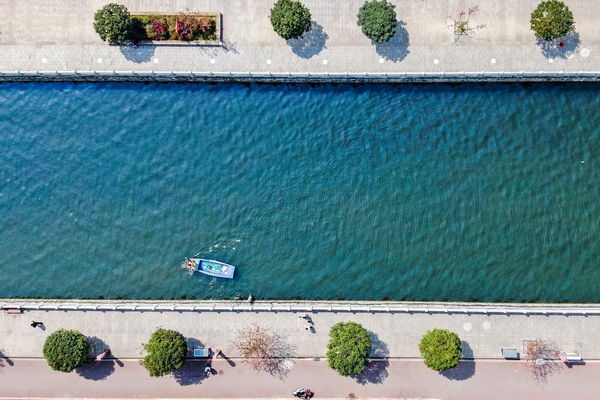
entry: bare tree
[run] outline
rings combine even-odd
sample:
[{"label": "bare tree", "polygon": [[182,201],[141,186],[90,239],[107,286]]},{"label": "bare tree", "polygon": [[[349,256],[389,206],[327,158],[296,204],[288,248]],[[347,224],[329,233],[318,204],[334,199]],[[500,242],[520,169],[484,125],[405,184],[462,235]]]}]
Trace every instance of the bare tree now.
[{"label": "bare tree", "polygon": [[548,376],[562,369],[562,364],[558,362],[560,360],[559,355],[559,350],[555,343],[551,341],[540,339],[529,341],[524,341],[525,367],[531,374],[537,383],[541,384],[546,383]]},{"label": "bare tree", "polygon": [[292,358],[295,357],[295,346],[286,343],[284,339],[277,334],[273,333],[271,329],[262,327],[256,324],[252,324],[249,328],[238,330],[238,335],[231,344],[230,348],[237,352],[243,359],[242,361],[251,365],[254,370],[259,371],[264,371],[281,378],[285,377],[291,368],[293,362]]}]

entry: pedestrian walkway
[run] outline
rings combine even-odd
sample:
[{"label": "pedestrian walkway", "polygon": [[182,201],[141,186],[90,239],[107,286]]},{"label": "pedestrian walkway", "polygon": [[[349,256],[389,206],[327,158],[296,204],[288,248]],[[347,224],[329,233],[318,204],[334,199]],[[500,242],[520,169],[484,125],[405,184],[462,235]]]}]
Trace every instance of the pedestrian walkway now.
[{"label": "pedestrian walkway", "polygon": [[541,49],[529,27],[529,18],[537,2],[525,2],[521,0],[494,0],[479,4],[479,10],[470,17],[471,35],[457,38],[449,27],[448,15],[458,19],[460,13],[477,4],[457,0],[435,1],[425,0],[395,1],[399,22],[397,35],[387,44],[375,45],[363,35],[356,23],[356,15],[364,0],[351,0],[343,2],[304,0],[312,13],[313,29],[303,40],[284,41],[273,31],[268,16],[274,1],[186,0],[175,2],[158,2],[146,0],[121,1],[132,11],[178,12],[186,9],[221,13],[223,21],[223,45],[215,47],[139,46],[110,46],[101,41],[93,29],[93,13],[108,2],[103,0],[33,0],[29,2],[0,0],[0,40],[3,55],[0,59],[0,71],[187,71],[225,73],[229,72],[280,73],[423,73],[433,74],[469,72],[558,72],[598,71],[600,52],[600,26],[593,17],[597,7],[595,0],[571,0],[566,3],[574,13],[576,32],[561,49],[552,47]]},{"label": "pedestrian walkway", "polygon": [[[0,301],[0,353],[0,382],[5,383],[0,398],[252,398],[291,398],[291,391],[299,387],[309,387],[321,398],[402,398],[481,399],[483,394],[493,392],[495,399],[536,398],[553,399],[592,399],[596,392],[595,376],[600,372],[600,350],[596,339],[600,326],[600,308],[596,305],[554,305],[375,302],[274,302],[206,301],[40,301],[8,299]],[[371,334],[373,343],[370,353],[372,362],[366,372],[358,378],[343,378],[328,367],[325,356],[330,326],[341,321],[359,321]],[[229,346],[237,333],[252,324],[270,328],[289,344],[293,359],[286,361],[290,371],[279,377],[251,370]],[[83,333],[93,345],[93,356],[110,347],[111,355],[100,361],[69,374],[51,371],[42,357],[43,344],[48,335],[60,328],[75,329]],[[182,370],[170,377],[150,378],[137,361],[141,357],[142,345],[158,326],[181,332],[188,340],[189,360]],[[538,338],[555,341],[561,350],[578,352],[584,359],[583,364],[565,364],[543,384],[537,384],[525,370],[524,362],[501,359],[501,348],[513,348],[522,354],[524,341]],[[459,335],[463,343],[463,358],[456,369],[440,374],[426,368],[420,357],[418,343],[424,332],[434,328],[450,329]],[[193,348],[221,349],[225,356],[215,359],[212,366],[216,375],[204,378],[205,361],[193,358]],[[306,331],[305,312],[315,322],[312,330]],[[32,327],[32,321],[43,322],[42,326]]]},{"label": "pedestrian walkway", "polygon": [[[0,312],[0,351],[7,357],[41,357],[43,344],[48,335],[59,328],[75,329],[90,337],[96,354],[109,347],[114,356],[121,359],[139,358],[143,345],[157,327],[177,330],[188,338],[191,358],[193,348],[204,347],[220,349],[232,356],[228,350],[238,331],[256,324],[273,330],[295,348],[296,356],[302,358],[321,358],[325,356],[330,327],[338,322],[351,321],[360,323],[374,336],[370,356],[374,358],[420,358],[418,344],[424,333],[435,328],[450,329],[458,334],[463,342],[463,358],[488,359],[501,358],[501,348],[514,348],[521,354],[525,340],[543,339],[554,341],[561,350],[580,353],[584,360],[600,359],[600,348],[597,343],[597,334],[600,330],[600,310],[597,306],[513,305],[439,303],[367,302],[259,302],[252,303],[225,301],[147,302],[125,301],[48,301],[10,300],[0,301],[2,308],[23,306],[23,313]],[[306,321],[300,318],[306,311],[315,323],[311,331],[305,329]],[[43,322],[43,327],[31,328],[32,321]]]}]

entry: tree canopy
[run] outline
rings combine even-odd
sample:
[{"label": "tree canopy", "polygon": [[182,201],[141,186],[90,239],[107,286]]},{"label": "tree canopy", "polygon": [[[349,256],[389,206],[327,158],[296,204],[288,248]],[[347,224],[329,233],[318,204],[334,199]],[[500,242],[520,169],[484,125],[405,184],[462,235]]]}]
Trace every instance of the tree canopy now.
[{"label": "tree canopy", "polygon": [[166,375],[180,368],[185,363],[187,352],[187,345],[185,337],[180,333],[173,330],[167,330],[159,327],[151,336],[149,342],[143,346],[144,350],[148,353],[139,363],[148,370],[151,377],[158,377]]},{"label": "tree canopy", "polygon": [[369,333],[360,324],[353,322],[341,322],[332,326],[330,333],[330,339],[328,345],[327,358],[329,367],[333,369],[343,376],[358,375],[362,372],[368,362],[368,352],[371,346],[371,338]]},{"label": "tree canopy", "polygon": [[462,352],[462,346],[461,341],[457,334],[445,329],[434,329],[426,333],[421,340],[419,346],[420,351],[426,365],[430,368],[436,371],[442,371],[454,368],[458,364],[460,356]]},{"label": "tree canopy", "polygon": [[310,10],[299,1],[291,0],[278,0],[271,11],[270,20],[274,30],[283,38],[287,40],[300,38],[305,33],[311,29],[311,15]]},{"label": "tree canopy", "polygon": [[573,13],[569,9],[562,1],[556,0],[548,0],[541,2],[531,15],[531,28],[537,38],[547,41],[550,41],[565,36],[566,34],[575,30]]},{"label": "tree canopy", "polygon": [[49,365],[53,370],[67,373],[83,365],[87,362],[90,349],[90,345],[85,336],[78,331],[72,330],[59,329],[48,336],[43,347],[43,354]]},{"label": "tree canopy", "polygon": [[109,44],[120,44],[129,39],[130,39],[133,28],[133,23],[130,17],[130,14],[125,6],[112,3],[106,5],[95,13],[94,18],[94,29],[104,41],[108,41]]},{"label": "tree canopy", "polygon": [[389,3],[385,0],[380,1],[374,0],[368,1],[359,9],[358,18],[358,25],[362,27],[362,32],[369,38],[378,43],[381,44],[391,39],[396,33],[397,17],[394,4]]}]

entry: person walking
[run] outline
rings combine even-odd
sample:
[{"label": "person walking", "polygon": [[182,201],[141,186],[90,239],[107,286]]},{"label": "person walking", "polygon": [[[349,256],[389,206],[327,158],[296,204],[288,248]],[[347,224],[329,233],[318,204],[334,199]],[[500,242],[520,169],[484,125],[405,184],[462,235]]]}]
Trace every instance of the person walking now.
[{"label": "person walking", "polygon": [[30,325],[34,328],[36,328],[38,326],[42,326],[43,324],[43,322],[39,322],[33,321],[32,322]]}]

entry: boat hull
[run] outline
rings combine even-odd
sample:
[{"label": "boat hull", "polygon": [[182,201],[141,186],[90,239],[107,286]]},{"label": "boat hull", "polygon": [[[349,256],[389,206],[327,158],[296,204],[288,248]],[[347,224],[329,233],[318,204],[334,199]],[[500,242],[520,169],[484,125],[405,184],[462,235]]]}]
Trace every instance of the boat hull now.
[{"label": "boat hull", "polygon": [[210,276],[229,279],[233,279],[235,271],[235,267],[229,264],[214,260],[196,258],[188,259],[188,266],[191,270],[205,274]]}]

